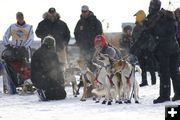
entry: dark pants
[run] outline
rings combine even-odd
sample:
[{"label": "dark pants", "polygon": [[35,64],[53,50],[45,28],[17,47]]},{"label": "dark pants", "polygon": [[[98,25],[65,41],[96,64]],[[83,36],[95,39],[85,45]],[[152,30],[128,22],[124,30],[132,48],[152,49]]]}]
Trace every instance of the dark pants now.
[{"label": "dark pants", "polygon": [[160,76],[160,97],[170,97],[170,92],[171,94],[170,89],[171,91],[170,78],[171,78],[174,90],[174,93],[179,96],[180,96],[180,79],[179,62],[180,57],[179,53],[175,53],[170,55],[161,53],[161,54],[158,55],[159,64],[160,66],[159,70]]},{"label": "dark pants", "polygon": [[142,69],[142,75],[141,73],[142,79],[142,83],[147,84],[147,71],[149,71],[151,76],[151,82],[152,84],[156,84],[156,78],[155,74],[156,66],[156,62],[154,56],[149,53],[145,52],[147,53],[145,53],[138,57],[139,64],[141,69]]}]

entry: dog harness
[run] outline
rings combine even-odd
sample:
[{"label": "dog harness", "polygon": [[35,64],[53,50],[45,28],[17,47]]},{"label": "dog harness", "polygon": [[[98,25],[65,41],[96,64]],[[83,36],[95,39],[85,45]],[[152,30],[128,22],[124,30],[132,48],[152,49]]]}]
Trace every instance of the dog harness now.
[{"label": "dog harness", "polygon": [[113,82],[112,79],[114,75],[114,74],[109,75],[111,76],[107,75],[107,76],[112,86],[113,85],[115,84]]},{"label": "dog harness", "polygon": [[97,78],[98,78],[99,74],[98,72],[96,75],[95,81],[100,84],[103,85]]},{"label": "dog harness", "polygon": [[124,77],[127,79],[127,83],[130,83],[130,79],[132,75],[134,67],[133,66],[130,74],[127,78],[127,76]]}]

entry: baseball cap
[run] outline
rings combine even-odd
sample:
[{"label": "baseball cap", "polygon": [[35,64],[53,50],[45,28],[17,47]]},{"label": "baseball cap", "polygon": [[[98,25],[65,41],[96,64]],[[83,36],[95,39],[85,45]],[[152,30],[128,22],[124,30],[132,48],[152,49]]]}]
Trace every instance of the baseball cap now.
[{"label": "baseball cap", "polygon": [[84,5],[81,7],[81,11],[89,11],[89,7],[86,5]]},{"label": "baseball cap", "polygon": [[57,10],[53,7],[49,8],[48,12],[51,13],[55,13],[56,11]]},{"label": "baseball cap", "polygon": [[19,17],[23,18],[21,17],[24,17],[23,13],[21,12],[17,12],[16,15],[17,19]]}]

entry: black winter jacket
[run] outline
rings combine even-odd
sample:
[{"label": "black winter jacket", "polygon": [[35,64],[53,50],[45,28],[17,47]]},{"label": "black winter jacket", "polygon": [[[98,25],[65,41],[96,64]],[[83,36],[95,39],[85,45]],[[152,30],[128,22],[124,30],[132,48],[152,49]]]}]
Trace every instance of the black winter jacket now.
[{"label": "black winter jacket", "polygon": [[66,45],[67,45],[70,39],[70,33],[69,29],[67,25],[64,21],[60,20],[59,14],[57,14],[57,19],[53,22],[49,19],[48,18],[48,13],[45,13],[44,18],[44,20],[43,20],[39,23],[37,28],[35,32],[38,37],[41,38],[41,42],[47,35],[50,35],[54,37],[56,41],[56,48],[59,49],[63,49],[65,44]]},{"label": "black winter jacket", "polygon": [[[180,51],[177,41],[175,37],[176,31],[175,19],[174,19],[172,14],[167,11],[167,14],[165,14],[161,15],[159,20],[157,21],[153,27],[149,29],[149,30],[151,34],[156,40],[157,44],[158,43],[157,47],[157,51],[156,52],[160,54],[162,53],[166,54],[170,54],[175,53]],[[155,15],[148,15],[148,17],[147,15],[148,21],[153,21],[155,17],[156,18],[160,16],[158,16],[159,14]]]},{"label": "black winter jacket", "polygon": [[33,54],[31,61],[31,79],[34,85],[39,89],[47,90],[54,89],[61,87],[64,88],[64,80],[63,73],[61,67],[62,66],[59,62],[57,54],[54,51],[54,50],[49,49],[48,50],[44,44]]},{"label": "black winter jacket", "polygon": [[95,15],[90,11],[90,16],[87,18],[83,18],[82,15],[75,28],[75,29],[74,33],[77,45],[82,49],[85,50],[90,51],[88,50],[94,49],[94,39],[96,35],[101,34],[103,33],[102,26],[101,22],[97,19]]}]

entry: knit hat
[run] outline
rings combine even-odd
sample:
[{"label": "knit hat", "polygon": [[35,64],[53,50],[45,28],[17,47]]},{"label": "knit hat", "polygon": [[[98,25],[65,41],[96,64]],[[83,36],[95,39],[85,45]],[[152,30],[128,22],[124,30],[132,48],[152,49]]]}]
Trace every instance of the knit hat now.
[{"label": "knit hat", "polygon": [[99,45],[103,48],[106,44],[107,46],[107,42],[104,36],[102,35],[97,35],[95,38],[94,42],[95,48],[98,44]]},{"label": "knit hat", "polygon": [[139,10],[134,16],[136,16],[136,22],[140,23],[141,22],[146,18],[146,15],[144,11],[143,10]]},{"label": "knit hat", "polygon": [[86,5],[84,5],[81,7],[81,11],[89,11],[89,7]]},{"label": "knit hat", "polygon": [[49,48],[54,48],[55,46],[55,39],[51,36],[46,36],[43,40],[43,44]]},{"label": "knit hat", "polygon": [[178,16],[176,15],[180,16],[180,7],[175,10],[175,15]]},{"label": "knit hat", "polygon": [[133,29],[131,25],[126,25],[125,27],[124,25],[123,32],[126,33],[127,33],[128,29],[129,30],[133,31],[131,30]]},{"label": "knit hat", "polygon": [[24,18],[24,16],[22,12],[17,12],[16,14],[16,18],[20,18],[18,17],[23,18]]}]

